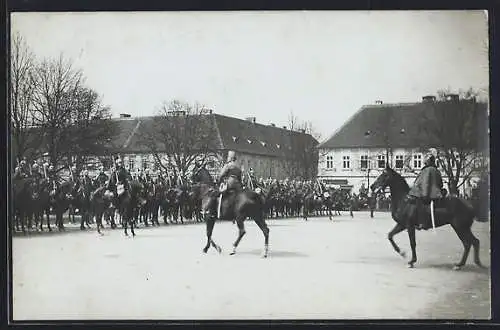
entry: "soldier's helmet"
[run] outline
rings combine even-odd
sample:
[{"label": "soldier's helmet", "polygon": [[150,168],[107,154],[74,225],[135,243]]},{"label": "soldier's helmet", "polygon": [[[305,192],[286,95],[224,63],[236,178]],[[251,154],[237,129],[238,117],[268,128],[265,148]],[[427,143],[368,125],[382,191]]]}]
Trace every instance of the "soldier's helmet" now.
[{"label": "soldier's helmet", "polygon": [[249,172],[252,173],[254,173],[254,169],[253,168],[249,168]]},{"label": "soldier's helmet", "polygon": [[117,158],[115,163],[116,163],[117,166],[121,166],[122,165],[122,161],[121,158]]},{"label": "soldier's helmet", "polygon": [[36,163],[34,163],[32,167],[33,170],[38,170],[38,164]]},{"label": "soldier's helmet", "polygon": [[228,153],[227,160],[228,162],[236,160],[236,153],[233,151],[229,151]]},{"label": "soldier's helmet", "polygon": [[49,171],[53,171],[54,170],[54,166],[53,165],[49,165],[49,169],[48,167]]}]

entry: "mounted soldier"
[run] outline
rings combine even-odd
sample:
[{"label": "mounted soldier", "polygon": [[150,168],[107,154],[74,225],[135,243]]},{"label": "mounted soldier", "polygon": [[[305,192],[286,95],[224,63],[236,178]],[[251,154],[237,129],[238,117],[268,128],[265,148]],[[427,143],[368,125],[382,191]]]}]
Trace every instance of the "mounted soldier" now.
[{"label": "mounted soldier", "polygon": [[228,154],[227,162],[220,172],[219,177],[219,184],[225,183],[226,188],[222,187],[221,191],[240,191],[242,188],[242,171],[240,167],[236,162],[236,155],[234,151],[229,151]]},{"label": "mounted soldier", "polygon": [[240,167],[236,162],[236,155],[234,151],[228,151],[227,162],[223,167],[220,172],[218,181],[219,189],[221,193],[219,201],[219,213],[218,217],[220,218],[220,207],[222,204],[222,200],[224,196],[237,192],[239,192],[243,189],[242,182],[242,171]]},{"label": "mounted soldier", "polygon": [[98,175],[94,178],[94,182],[97,187],[101,187],[105,186],[109,178],[104,171],[104,166],[101,165],[99,169],[99,171]]},{"label": "mounted soldier", "polygon": [[213,184],[213,180],[211,175],[209,171],[206,169],[205,164],[199,160],[195,160],[195,167],[193,173],[191,177],[191,182],[196,183]]},{"label": "mounted soldier", "polygon": [[36,163],[34,163],[32,167],[32,173],[31,177],[37,180],[38,181],[42,179],[43,177],[43,176],[39,169],[39,165]]},{"label": "mounted soldier", "polygon": [[415,215],[414,213],[417,223],[416,229],[426,229],[425,209],[424,205],[430,205],[431,209],[431,216],[434,221],[434,201],[443,198],[443,183],[441,174],[436,165],[437,150],[432,147],[426,155],[424,164],[425,164],[415,181],[413,186],[410,190],[408,194],[416,204]]},{"label": "mounted soldier", "polygon": [[120,197],[125,191],[129,189],[129,182],[130,174],[123,166],[122,160],[119,157],[116,161],[116,166],[114,170],[111,175],[110,179],[107,186],[107,189],[114,192],[116,197]]},{"label": "mounted soldier", "polygon": [[54,165],[46,163],[48,180],[49,180],[49,185],[52,190],[51,195],[55,194],[55,192],[59,186],[58,178],[57,175]]}]

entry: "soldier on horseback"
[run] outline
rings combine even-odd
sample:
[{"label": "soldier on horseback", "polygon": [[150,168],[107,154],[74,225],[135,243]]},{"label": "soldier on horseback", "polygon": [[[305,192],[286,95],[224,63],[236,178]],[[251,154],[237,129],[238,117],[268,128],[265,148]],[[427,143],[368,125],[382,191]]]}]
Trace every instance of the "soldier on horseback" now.
[{"label": "soldier on horseback", "polygon": [[99,169],[99,173],[98,174],[94,179],[95,185],[99,187],[101,187],[105,186],[109,178],[104,171],[104,166],[101,165]]},{"label": "soldier on horseback", "polygon": [[220,189],[223,191],[240,191],[242,188],[242,170],[236,162],[236,155],[234,151],[229,151],[226,165],[222,168],[219,177],[219,184],[225,183],[226,189]]},{"label": "soldier on horseback", "polygon": [[129,179],[130,175],[127,170],[123,166],[122,161],[119,157],[116,161],[116,166],[114,170],[111,175],[110,179],[107,185],[107,190],[114,191],[116,198],[120,197],[125,191],[129,189]]},{"label": "soldier on horseback", "polygon": [[40,172],[39,167],[37,163],[34,163],[32,167],[32,173],[31,177],[38,181],[42,179],[43,177],[42,173]]},{"label": "soldier on horseback", "polygon": [[210,176],[210,172],[206,169],[205,164],[199,160],[195,160],[195,168],[191,177],[191,182],[196,183],[213,184],[213,180],[211,174]]},{"label": "soldier on horseback", "polygon": [[[426,229],[426,224],[427,222],[424,215],[425,213],[424,205],[429,205],[433,206],[433,202],[443,197],[442,191],[443,187],[443,183],[441,174],[436,165],[436,150],[432,148],[426,155],[425,160],[425,165],[416,179],[413,186],[410,190],[408,194],[414,201],[416,205],[415,214],[414,213],[417,223],[416,229]],[[431,212],[433,212],[433,207],[431,207]]]}]

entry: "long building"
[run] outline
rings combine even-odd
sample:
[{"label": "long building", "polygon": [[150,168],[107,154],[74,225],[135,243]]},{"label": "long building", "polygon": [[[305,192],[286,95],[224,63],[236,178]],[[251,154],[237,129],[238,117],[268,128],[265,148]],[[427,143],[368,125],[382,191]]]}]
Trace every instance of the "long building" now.
[{"label": "long building", "polygon": [[[385,104],[379,100],[375,104],[363,106],[342,126],[327,139],[318,146],[319,151],[318,178],[326,184],[358,192],[361,186],[367,187],[375,181],[387,164],[404,176],[409,184],[412,184],[423,165],[423,151],[431,147],[438,147],[443,143],[435,135],[429,134],[426,125],[437,115],[442,116],[446,115],[450,117],[450,122],[444,121],[445,125],[454,125],[454,114],[458,115],[466,107],[477,110],[482,114],[473,124],[471,131],[481,138],[476,141],[483,143],[488,139],[486,104],[476,102],[476,100],[466,100],[458,99],[458,95],[450,95],[447,100],[439,101],[433,96],[424,96],[422,102],[408,103]],[[470,181],[461,188],[460,192],[470,194],[471,187],[479,178],[479,173],[474,173]],[[442,171],[445,184],[447,180],[446,174]]]},{"label": "long building", "polygon": [[[240,119],[211,112],[205,115],[207,121],[214,134],[210,136],[210,149],[214,151],[206,162],[209,169],[215,176],[226,159],[228,150],[234,150],[237,154],[239,163],[245,171],[253,167],[256,176],[264,178],[270,177],[280,179],[302,176],[312,178],[316,177],[317,165],[317,149],[318,141],[303,131],[294,131],[284,127],[277,127],[273,124],[266,125],[258,123],[255,117]],[[151,150],[143,141],[144,134],[153,131],[153,126],[162,120],[170,120],[174,121],[178,118],[174,115],[170,118],[164,117],[137,117],[133,118],[127,115],[123,115],[119,118],[113,119],[119,127],[119,133],[110,144],[108,156],[109,160],[118,155],[123,158],[125,166],[132,171],[149,168],[155,170],[159,167],[158,162]],[[156,153],[162,161],[168,156],[162,146],[161,136],[158,136],[155,145]],[[306,161],[310,163],[310,171],[304,171],[302,162],[306,151],[311,153]],[[107,157],[95,157],[95,167]],[[105,161],[105,167],[109,167],[112,161]]]}]

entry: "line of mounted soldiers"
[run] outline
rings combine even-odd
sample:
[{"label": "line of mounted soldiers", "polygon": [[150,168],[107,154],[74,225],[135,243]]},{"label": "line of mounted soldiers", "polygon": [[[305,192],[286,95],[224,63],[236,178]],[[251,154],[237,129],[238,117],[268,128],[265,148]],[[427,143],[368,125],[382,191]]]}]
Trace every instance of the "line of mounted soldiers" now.
[{"label": "line of mounted soldiers", "polygon": [[[64,229],[62,214],[68,211],[71,218],[76,212],[81,215],[81,230],[95,221],[102,224],[102,218],[98,220],[93,204],[94,197],[98,191],[102,192],[102,198],[108,201],[103,217],[112,228],[116,227],[115,217],[116,199],[119,194],[119,183],[126,183],[135,180],[142,184],[142,195],[146,201],[135,211],[135,221],[148,227],[150,219],[152,225],[159,225],[158,214],[162,215],[165,224],[179,221],[184,222],[184,218],[193,219],[198,222],[203,221],[195,201],[190,200],[190,185],[198,181],[196,177],[204,168],[204,164],[197,162],[191,178],[186,182],[179,178],[161,172],[151,173],[149,169],[131,174],[122,164],[122,160],[118,158],[109,176],[101,165],[97,176],[91,177],[87,169],[78,174],[76,166],[69,167],[70,176],[67,180],[60,178],[53,165],[46,163],[40,166],[36,163],[29,167],[24,159],[15,170],[13,178],[15,194],[14,200],[16,213],[15,221],[16,229],[21,225],[23,232],[26,224],[31,229],[33,220],[36,226],[43,230],[43,216],[47,215],[47,226],[51,231],[49,213],[56,214],[56,225],[60,230]],[[350,209],[352,197],[348,192],[338,189],[326,189],[323,184],[316,180],[283,180],[256,178],[252,168],[242,176],[243,189],[252,189],[259,193],[265,201],[265,213],[267,218],[284,217],[303,217],[327,214],[331,216],[333,211],[339,214],[341,210]]]}]

